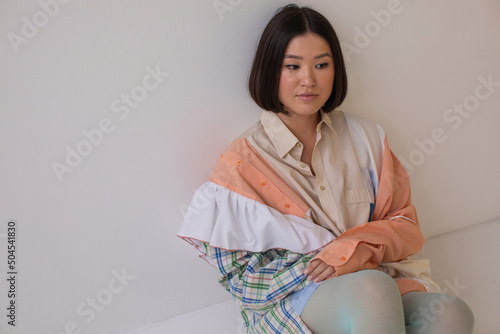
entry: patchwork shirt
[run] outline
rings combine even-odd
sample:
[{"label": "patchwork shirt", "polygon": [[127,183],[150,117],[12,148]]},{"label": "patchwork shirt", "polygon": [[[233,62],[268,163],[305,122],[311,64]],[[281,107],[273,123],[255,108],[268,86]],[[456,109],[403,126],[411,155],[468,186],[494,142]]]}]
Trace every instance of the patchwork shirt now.
[{"label": "patchwork shirt", "polygon": [[365,119],[337,111],[326,114],[321,111],[321,120],[317,127],[317,138],[312,158],[313,174],[308,165],[300,161],[303,146],[275,113],[264,111],[259,122],[231,144],[221,156],[210,178],[196,191],[178,235],[197,248],[201,257],[219,270],[219,282],[234,298],[240,307],[248,333],[312,333],[290,304],[290,294],[303,288],[309,283],[303,273],[311,259],[318,258],[334,267],[338,276],[366,269],[376,269],[384,271],[396,280],[402,294],[411,291],[440,291],[431,279],[428,260],[415,260],[409,257],[421,249],[423,242],[415,209],[411,202],[409,178],[405,170],[389,148],[387,138],[381,127]]}]

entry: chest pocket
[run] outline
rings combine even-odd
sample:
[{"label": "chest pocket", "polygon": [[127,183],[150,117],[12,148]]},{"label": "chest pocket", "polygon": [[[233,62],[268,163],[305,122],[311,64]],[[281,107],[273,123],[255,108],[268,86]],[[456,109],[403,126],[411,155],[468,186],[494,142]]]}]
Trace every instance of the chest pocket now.
[{"label": "chest pocket", "polygon": [[370,202],[370,199],[368,194],[365,188],[361,188],[359,189],[349,189],[345,190],[346,203],[350,204],[355,203]]},{"label": "chest pocket", "polygon": [[350,227],[365,223],[370,221],[371,209],[372,205],[370,201],[370,197],[366,189],[367,188],[358,188],[354,189],[348,189],[344,191],[346,203],[346,206],[349,218],[348,220]]}]

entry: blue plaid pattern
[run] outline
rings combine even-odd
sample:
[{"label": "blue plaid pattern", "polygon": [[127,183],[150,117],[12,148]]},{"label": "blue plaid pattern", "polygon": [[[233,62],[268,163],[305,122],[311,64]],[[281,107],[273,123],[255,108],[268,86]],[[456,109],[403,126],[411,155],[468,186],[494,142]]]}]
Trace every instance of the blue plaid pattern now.
[{"label": "blue plaid pattern", "polygon": [[235,300],[240,307],[242,316],[248,333],[263,333],[267,334],[274,333],[278,334],[287,333],[293,334],[297,333],[312,334],[300,317],[293,308],[290,301],[290,294],[303,288],[309,283],[303,273],[309,262],[317,253],[299,254],[280,249],[274,249],[259,253],[255,253],[243,251],[230,251],[212,247],[205,243],[205,250],[207,254],[217,266],[219,271],[219,282],[226,290],[232,294]]}]

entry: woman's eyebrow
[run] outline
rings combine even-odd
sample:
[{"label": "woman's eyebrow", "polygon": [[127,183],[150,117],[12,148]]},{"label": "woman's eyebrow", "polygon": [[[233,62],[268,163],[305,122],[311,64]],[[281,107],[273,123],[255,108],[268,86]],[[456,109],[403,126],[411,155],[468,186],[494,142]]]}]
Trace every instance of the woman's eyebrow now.
[{"label": "woman's eyebrow", "polygon": [[320,59],[318,58],[328,57],[333,58],[333,56],[328,52],[326,52],[324,53],[314,57],[314,59]]},{"label": "woman's eyebrow", "polygon": [[[290,54],[285,54],[284,58],[290,58],[294,59],[303,60],[303,57],[301,56]],[[328,57],[333,58],[331,54],[328,52],[321,54],[314,57],[314,59],[320,59],[318,58]]]}]

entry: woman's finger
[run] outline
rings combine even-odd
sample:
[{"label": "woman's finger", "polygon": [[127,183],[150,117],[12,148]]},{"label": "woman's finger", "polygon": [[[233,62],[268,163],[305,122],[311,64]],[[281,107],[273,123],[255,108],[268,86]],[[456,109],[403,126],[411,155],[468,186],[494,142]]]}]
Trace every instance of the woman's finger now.
[{"label": "woman's finger", "polygon": [[312,272],[323,262],[321,259],[313,259],[309,264],[305,270],[304,273],[306,275],[308,275]]},{"label": "woman's finger", "polygon": [[327,268],[318,275],[314,280],[315,283],[318,283],[332,276],[335,272],[335,268],[331,266],[327,265]]},{"label": "woman's finger", "polygon": [[309,274],[308,279],[309,280],[313,280],[318,276],[325,270],[330,266],[321,260],[319,263],[311,273]]}]

